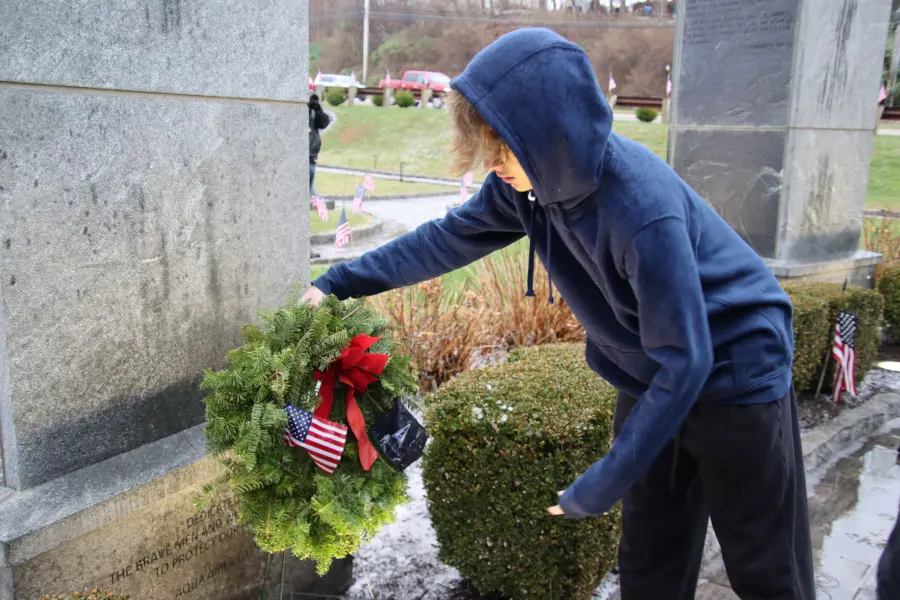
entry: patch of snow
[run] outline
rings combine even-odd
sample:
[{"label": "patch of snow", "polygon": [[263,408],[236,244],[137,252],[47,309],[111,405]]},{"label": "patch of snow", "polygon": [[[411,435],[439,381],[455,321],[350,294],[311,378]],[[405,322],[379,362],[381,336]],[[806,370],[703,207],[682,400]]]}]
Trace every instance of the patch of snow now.
[{"label": "patch of snow", "polygon": [[619,575],[610,573],[603,579],[598,587],[593,593],[592,600],[610,600],[615,597],[616,597],[619,590]]},{"label": "patch of snow", "polygon": [[370,600],[369,585],[376,600],[440,600],[461,578],[458,571],[442,563],[438,558],[438,545],[427,509],[425,491],[422,479],[421,464],[421,460],[406,469],[410,502],[397,508],[396,522],[387,526],[369,543],[362,546],[354,556],[354,583],[346,596],[351,600]]},{"label": "patch of snow", "polygon": [[876,364],[867,374],[863,381],[858,387],[857,391],[860,398],[867,398],[878,393],[896,392],[900,390],[900,372],[879,368]]}]

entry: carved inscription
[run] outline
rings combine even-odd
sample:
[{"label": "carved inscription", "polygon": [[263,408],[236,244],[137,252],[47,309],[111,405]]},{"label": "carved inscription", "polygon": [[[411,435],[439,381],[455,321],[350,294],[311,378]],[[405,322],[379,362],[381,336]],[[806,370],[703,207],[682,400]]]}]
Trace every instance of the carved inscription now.
[{"label": "carved inscription", "polygon": [[[689,46],[702,46],[709,45],[711,51],[720,44],[735,45],[750,48],[768,48],[792,45],[792,36],[795,20],[795,8],[791,2],[786,7],[783,3],[763,2],[746,2],[746,0],[702,0],[702,2],[695,2],[687,8],[683,44]],[[715,61],[715,55],[709,55],[708,60]]]},{"label": "carved inscription", "polygon": [[[183,520],[177,537],[164,544],[159,544],[148,553],[134,558],[109,574],[107,581],[113,585],[139,574],[144,574],[154,579],[176,577],[187,570],[194,559],[210,552],[218,545],[241,533],[244,527],[238,524],[233,500],[229,499],[197,512]],[[248,548],[219,562],[213,567],[192,575],[189,579],[172,586],[175,599],[184,596],[198,589],[253,553],[254,549]]]}]

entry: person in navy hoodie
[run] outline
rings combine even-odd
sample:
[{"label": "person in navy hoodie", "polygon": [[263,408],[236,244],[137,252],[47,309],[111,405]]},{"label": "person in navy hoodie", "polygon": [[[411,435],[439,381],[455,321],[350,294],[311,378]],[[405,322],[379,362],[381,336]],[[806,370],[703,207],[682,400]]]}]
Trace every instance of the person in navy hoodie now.
[{"label": "person in navy hoodie", "polygon": [[694,598],[708,519],[712,519],[733,590],[744,600],[815,600],[805,480],[791,371],[793,351],[792,303],[762,260],[669,166],[644,147],[611,132],[612,115],[584,50],[549,30],[529,28],[508,33],[483,49],[451,84],[450,110],[455,128],[454,148],[461,171],[482,158],[490,172],[481,188],[468,202],[363,256],[331,267],[303,297],[313,303],[332,293],[340,299],[372,295],[431,279],[470,263],[527,236],[530,240],[527,295],[534,295],[532,283],[535,253],[552,278],[547,300],[553,303],[553,284],[587,331],[587,364],[619,390],[611,450],[571,484],[550,511],[575,519],[604,514],[622,499],[622,533],[619,560],[622,600]]}]

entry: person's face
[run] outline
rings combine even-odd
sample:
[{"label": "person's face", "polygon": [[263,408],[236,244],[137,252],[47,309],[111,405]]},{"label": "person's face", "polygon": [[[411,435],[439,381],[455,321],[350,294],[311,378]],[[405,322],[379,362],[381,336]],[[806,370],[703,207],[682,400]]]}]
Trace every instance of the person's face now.
[{"label": "person's face", "polygon": [[520,163],[514,155],[504,143],[497,157],[493,160],[493,164],[485,164],[485,169],[494,173],[518,192],[527,192],[532,190],[533,186]]}]

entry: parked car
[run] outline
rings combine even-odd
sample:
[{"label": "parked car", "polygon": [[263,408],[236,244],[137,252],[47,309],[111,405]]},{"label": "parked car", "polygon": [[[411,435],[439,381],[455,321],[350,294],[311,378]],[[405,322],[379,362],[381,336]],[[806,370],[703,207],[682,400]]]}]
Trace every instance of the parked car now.
[{"label": "parked car", "polygon": [[365,85],[356,80],[355,76],[351,75],[331,74],[326,74],[318,73],[314,81],[314,86],[323,86],[327,88],[342,88],[346,89],[352,87],[361,88]]},{"label": "parked car", "polygon": [[443,73],[438,72],[410,70],[405,72],[400,79],[384,79],[380,81],[379,88],[382,89],[389,87],[396,89],[403,89],[413,91],[421,91],[427,87],[431,89],[436,99],[450,91],[450,77]]}]

